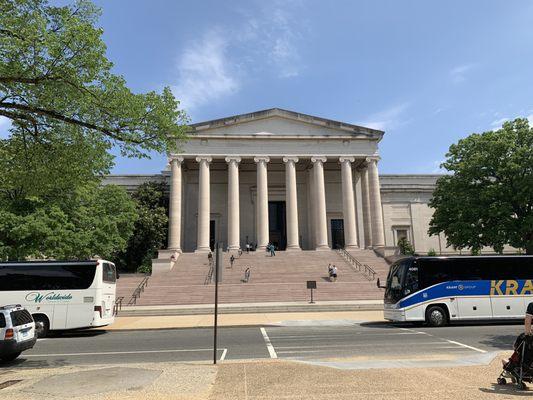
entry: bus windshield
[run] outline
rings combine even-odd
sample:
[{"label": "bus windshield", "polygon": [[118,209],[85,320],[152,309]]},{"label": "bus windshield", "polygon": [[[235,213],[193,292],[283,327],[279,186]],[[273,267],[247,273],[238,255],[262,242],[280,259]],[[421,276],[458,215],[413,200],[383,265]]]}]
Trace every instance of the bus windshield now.
[{"label": "bus windshield", "polygon": [[391,266],[387,279],[386,289],[385,294],[385,303],[389,304],[393,304],[397,303],[400,299],[404,297],[404,293],[403,288],[406,272],[411,262],[410,258],[396,263]]}]

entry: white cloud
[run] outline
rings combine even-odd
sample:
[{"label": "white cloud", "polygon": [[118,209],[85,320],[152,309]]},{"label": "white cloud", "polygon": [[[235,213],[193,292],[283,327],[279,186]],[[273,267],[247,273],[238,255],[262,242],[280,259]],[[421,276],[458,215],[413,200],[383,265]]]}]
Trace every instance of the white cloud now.
[{"label": "white cloud", "polygon": [[533,114],[531,114],[526,117],[528,120],[530,125],[533,126]]},{"label": "white cloud", "polygon": [[466,76],[475,66],[475,64],[465,64],[457,66],[450,70],[450,74],[452,82],[457,84],[466,81]]},{"label": "white cloud", "polygon": [[496,129],[498,129],[502,127],[503,123],[508,121],[511,119],[504,117],[502,118],[500,118],[491,122],[491,128]]},{"label": "white cloud", "polygon": [[359,123],[360,125],[371,128],[381,130],[390,130],[399,127],[407,122],[402,116],[410,104],[408,102],[404,102],[391,107],[382,111],[375,113],[371,115],[366,119]]},{"label": "white cloud", "polygon": [[254,8],[253,12],[246,10],[240,10],[244,22],[236,26],[220,25],[206,31],[200,39],[188,44],[177,58],[178,80],[173,87],[174,94],[181,102],[182,107],[190,113],[196,108],[237,92],[248,78],[259,75],[258,70],[270,69],[281,78],[297,77],[303,67],[298,50],[298,42],[301,38],[302,20],[297,17],[302,6],[299,2],[289,1],[275,1],[267,4],[259,3],[259,9]]},{"label": "white cloud", "polygon": [[0,116],[0,138],[7,138],[9,134],[9,130],[11,127],[11,120],[6,117],[2,116]]},{"label": "white cloud", "polygon": [[228,43],[223,34],[215,30],[210,30],[200,40],[189,45],[180,56],[178,62],[179,84],[173,87],[174,94],[181,102],[182,108],[189,110],[235,92],[239,89],[240,83],[236,74],[236,68],[228,57],[227,53]]}]

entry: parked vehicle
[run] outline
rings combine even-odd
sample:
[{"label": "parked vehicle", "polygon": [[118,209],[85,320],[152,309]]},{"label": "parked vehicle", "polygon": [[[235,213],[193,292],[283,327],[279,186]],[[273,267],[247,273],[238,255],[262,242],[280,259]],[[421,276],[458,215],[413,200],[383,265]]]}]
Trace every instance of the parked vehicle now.
[{"label": "parked vehicle", "polygon": [[24,351],[33,348],[36,342],[35,323],[29,311],[19,305],[7,305],[0,308],[0,360],[5,361],[11,361],[15,359]]},{"label": "parked vehicle", "polygon": [[44,337],[52,330],[65,330],[104,326],[114,323],[114,312],[117,274],[114,263],[103,260],[91,260],[87,261],[52,261],[6,262],[0,263],[0,304],[8,304],[13,303],[20,304],[30,311],[35,322],[38,337]]},{"label": "parked vehicle", "polygon": [[517,255],[515,256],[461,256],[439,257],[410,257],[402,259],[391,265],[385,288],[384,305],[384,318],[391,321],[405,321],[409,322],[424,321],[432,326],[442,326],[451,321],[460,320],[523,319],[527,305],[533,301],[533,256]]}]

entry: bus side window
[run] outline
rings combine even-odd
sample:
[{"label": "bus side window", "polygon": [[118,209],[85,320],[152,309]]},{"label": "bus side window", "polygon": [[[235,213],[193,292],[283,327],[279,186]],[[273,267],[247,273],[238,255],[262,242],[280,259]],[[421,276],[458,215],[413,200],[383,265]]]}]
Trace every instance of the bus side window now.
[{"label": "bus side window", "polygon": [[408,292],[411,293],[418,291],[419,287],[418,278],[418,268],[408,268],[405,281],[405,289],[410,291]]}]

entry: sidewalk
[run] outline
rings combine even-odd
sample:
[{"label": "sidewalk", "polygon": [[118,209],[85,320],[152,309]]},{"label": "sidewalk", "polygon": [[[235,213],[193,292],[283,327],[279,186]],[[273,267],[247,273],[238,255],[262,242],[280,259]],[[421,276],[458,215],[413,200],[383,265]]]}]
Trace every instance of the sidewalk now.
[{"label": "sidewalk", "polygon": [[357,370],[342,370],[282,360],[239,362],[226,361],[215,366],[204,363],[155,363],[103,366],[68,367],[23,369],[12,368],[2,373],[2,380],[14,383],[2,389],[2,397],[14,400],[42,399],[69,400],[74,396],[80,400],[113,400],[117,399],[140,400],[152,399],[195,400],[300,400],[326,399],[331,400],[362,400],[371,399],[404,400],[419,399],[424,400],[447,399],[451,400],[506,399],[522,396],[528,396],[531,392],[518,391],[514,385],[496,386],[495,382],[501,368],[500,360],[508,353],[503,353],[488,365],[448,368],[442,367]]},{"label": "sidewalk", "polygon": [[[298,312],[364,311],[383,310],[383,300],[352,300],[350,301],[317,301],[311,304],[307,301],[289,302],[238,303],[223,303],[218,305],[219,314],[256,313]],[[214,309],[214,304],[193,304],[191,305],[166,305],[144,306],[124,306],[119,313],[120,316],[129,316],[193,315],[212,314]]]},{"label": "sidewalk", "polygon": [[[383,321],[383,311],[344,311],[340,312],[311,312],[289,313],[265,313],[219,314],[218,321],[219,326],[261,326],[281,324],[285,321],[334,320],[365,321]],[[186,328],[209,327],[213,326],[213,314],[209,315],[174,315],[127,317],[117,317],[114,324],[106,327],[96,329],[111,330],[131,330],[154,329]]]}]

